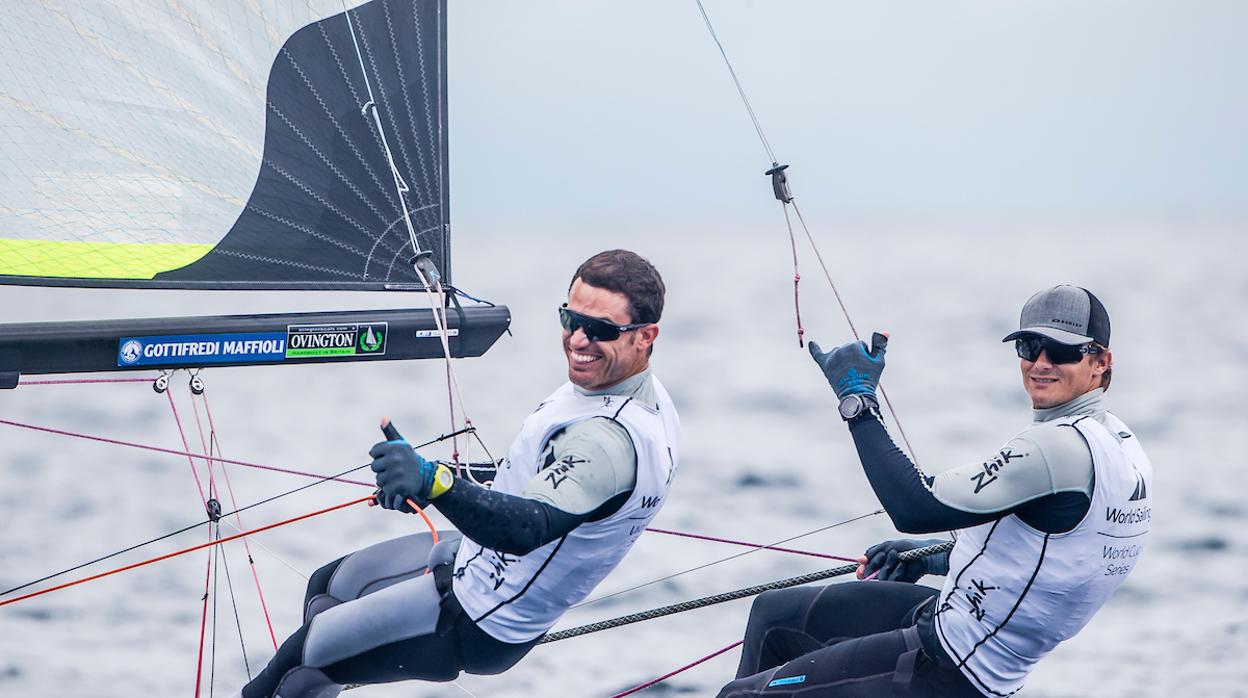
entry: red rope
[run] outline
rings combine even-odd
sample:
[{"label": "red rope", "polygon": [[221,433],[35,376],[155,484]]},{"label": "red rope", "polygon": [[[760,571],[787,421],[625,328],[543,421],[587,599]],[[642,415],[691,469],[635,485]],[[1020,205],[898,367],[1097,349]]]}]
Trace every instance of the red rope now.
[{"label": "red rope", "polygon": [[695,539],[769,550],[848,562],[857,562],[859,558],[853,558],[796,549],[738,541],[724,538],[647,527],[646,531]]},{"label": "red rope", "polygon": [[672,671],[662,676],[622,692],[613,695],[611,698],[621,698],[639,692],[718,656],[743,644],[743,640],[741,640]]},{"label": "red rope", "polygon": [[[27,424],[4,419],[0,419],[0,425],[4,425],[105,443],[189,458],[202,457],[200,454],[104,437]],[[328,478],[319,474],[231,459],[217,458],[217,462],[319,479],[327,479],[360,486],[375,488],[375,483],[371,483],[343,478]]]},{"label": "red rope", "polygon": [[781,201],[791,245],[793,266],[794,272],[794,301],[797,335],[799,342],[799,348],[804,346],[804,330],[801,319],[800,312],[799,287],[801,277],[799,272],[798,257],[795,238],[788,212],[788,202]]},{"label": "red rope", "polygon": [[[196,698],[200,695],[200,690],[202,678],[203,658],[205,643],[207,613],[209,593],[209,585],[212,573],[212,555],[210,551],[208,556],[206,577],[205,582],[205,589],[202,600],[201,629],[200,633],[197,663],[197,672],[195,688],[195,694]],[[212,539],[212,527],[209,528],[210,540]],[[215,622],[214,624],[214,638],[215,636]]]},{"label": "red rope", "polygon": [[28,599],[148,565],[199,550],[208,548],[309,518],[369,501],[375,501],[374,496],[370,495],[281,521],[184,549],[180,550],[66,583],[6,600],[0,602],[1,607]]},{"label": "red rope", "polygon": [[[258,575],[258,571],[251,551],[249,541],[244,538],[243,543],[267,627],[275,650],[279,649],[271,619]],[[220,454],[220,446],[215,429],[215,425],[206,393],[201,396],[209,426],[209,433],[210,453]],[[224,463],[221,468],[227,487],[227,492],[230,496],[231,506],[235,511],[234,515],[239,530],[244,530],[241,516],[238,512],[239,507],[233,490],[231,481]],[[192,404],[195,404],[192,396]]]},{"label": "red rope", "polygon": [[[166,395],[186,453],[202,502],[206,509],[210,495],[205,495],[201,481],[194,463],[194,457],[203,457],[196,454],[192,454],[189,449],[189,444],[186,438],[175,404],[173,400],[171,391],[166,391]],[[210,487],[209,491],[211,494],[212,488],[211,471],[210,473]]]}]

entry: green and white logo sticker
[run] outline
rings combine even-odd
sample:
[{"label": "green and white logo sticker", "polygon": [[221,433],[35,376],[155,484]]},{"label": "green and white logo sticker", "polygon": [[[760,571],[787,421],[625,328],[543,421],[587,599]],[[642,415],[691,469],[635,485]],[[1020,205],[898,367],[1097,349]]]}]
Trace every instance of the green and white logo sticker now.
[{"label": "green and white logo sticker", "polygon": [[287,347],[285,355],[287,359],[384,355],[388,330],[388,322],[340,325],[289,325],[287,332]]}]

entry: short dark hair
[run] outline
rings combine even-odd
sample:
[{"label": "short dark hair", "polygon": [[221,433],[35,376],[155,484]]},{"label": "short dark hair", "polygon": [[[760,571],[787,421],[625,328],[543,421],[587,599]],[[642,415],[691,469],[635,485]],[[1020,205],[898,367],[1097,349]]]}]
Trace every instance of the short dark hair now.
[{"label": "short dark hair", "polygon": [[[1100,388],[1107,392],[1112,381],[1113,368],[1111,363],[1106,369],[1104,373],[1102,374],[1100,382]],[[1100,347],[1102,353],[1104,353],[1108,348],[1099,344],[1096,346]]]},{"label": "short dark hair", "polygon": [[650,262],[633,252],[626,250],[616,249],[602,252],[593,256],[580,265],[570,282],[569,291],[577,279],[581,279],[585,284],[624,295],[629,303],[630,323],[656,323],[660,320],[664,304],[665,286],[659,273]]}]

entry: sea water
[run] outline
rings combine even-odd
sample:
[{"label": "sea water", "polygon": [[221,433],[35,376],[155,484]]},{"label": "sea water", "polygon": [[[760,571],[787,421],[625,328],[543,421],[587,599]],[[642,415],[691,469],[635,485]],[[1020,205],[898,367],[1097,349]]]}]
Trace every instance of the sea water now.
[{"label": "sea water", "polygon": [[[884,383],[918,462],[930,472],[985,459],[1031,420],[1012,346],[1000,343],[1030,293],[1060,282],[1087,286],[1103,300],[1112,318],[1115,374],[1107,405],[1136,430],[1155,467],[1152,537],[1131,575],[1084,631],[1039,663],[1022,696],[1242,696],[1248,675],[1248,592],[1242,566],[1248,542],[1242,454],[1248,451],[1248,334],[1244,226],[1155,222],[1137,225],[834,225],[820,232],[825,257],[860,332],[891,331]],[[601,249],[627,246],[649,257],[664,275],[669,295],[652,363],[681,411],[683,431],[679,476],[654,526],[768,544],[878,509],[825,381],[796,339],[788,242],[777,230],[633,230],[622,224],[612,231],[542,231],[540,236],[466,231],[457,240],[455,281],[469,292],[512,307],[514,326],[484,358],[455,363],[467,410],[494,457],[502,455],[524,416],[565,378],[556,313],[576,264]],[[0,609],[0,696],[170,696],[193,695],[209,552],[200,552]],[[202,450],[210,417],[225,457],[327,474],[365,463],[384,414],[412,441],[450,431],[445,365],[426,362],[206,369],[207,405],[189,398],[186,373],[174,375],[171,394],[190,449]],[[0,587],[10,587],[204,519],[196,480],[186,458],[0,425]],[[497,677],[465,676],[456,685],[401,684],[360,689],[359,696],[606,696],[650,679],[740,639],[750,602],[739,601],[537,648],[512,671]],[[5,322],[422,305],[423,296],[96,291],[3,287],[0,294]],[[297,628],[306,574],[355,548],[423,528],[419,519],[360,505],[257,535],[250,550],[278,640]],[[2,419],[181,450],[185,447],[167,397],[139,384],[27,386],[0,394]],[[229,695],[274,652],[245,551],[238,541],[225,546],[209,596],[201,695]],[[573,609],[559,625],[565,627],[829,567],[830,562],[764,550]],[[590,600],[743,552],[740,548],[649,533],[591,596]],[[805,336],[827,347],[850,339],[849,329],[811,254],[803,253],[801,292]],[[364,487],[329,482],[242,513],[243,528],[259,526],[367,494]],[[851,556],[896,533],[885,516],[875,515],[787,543],[791,547]],[[305,484],[300,477],[233,466],[215,477],[226,511]],[[647,695],[712,695],[734,674],[738,649],[650,689]],[[60,582],[208,540],[200,529],[65,576]],[[485,459],[479,444],[459,442],[460,454]],[[846,240],[871,242],[841,255]],[[210,487],[202,462],[196,463],[202,488]],[[442,444],[427,455],[446,457],[451,448]]]}]

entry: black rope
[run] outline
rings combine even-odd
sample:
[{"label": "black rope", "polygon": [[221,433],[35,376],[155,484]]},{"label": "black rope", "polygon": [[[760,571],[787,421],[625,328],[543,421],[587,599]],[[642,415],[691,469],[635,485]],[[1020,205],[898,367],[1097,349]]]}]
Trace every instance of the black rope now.
[{"label": "black rope", "polygon": [[767,545],[738,553],[637,585],[576,604],[573,608],[578,608],[590,605],[617,596],[644,588],[674,578],[748,555],[819,533],[885,512],[882,508],[874,511],[831,524],[803,533],[771,543]]},{"label": "black rope", "polygon": [[[1,597],[89,566],[187,532],[212,522],[214,518],[210,518],[191,524],[174,531],[99,557],[94,559],[22,584],[0,592]],[[229,517],[332,480],[336,480],[367,467],[372,464],[364,464],[336,474],[323,477],[310,483],[256,502],[227,513],[220,514],[220,517]],[[413,447],[421,448],[450,439],[463,434],[477,431],[475,427],[466,427],[451,433],[445,434]]]},{"label": "black rope", "polygon": [[[733,591],[692,600],[546,634],[539,640],[539,644],[545,644],[635,623],[753,596],[772,590],[788,588],[847,574],[854,572],[858,567],[858,563],[849,563],[834,568]],[[904,561],[946,552],[953,548],[954,542],[949,542],[902,552],[898,557]]]},{"label": "black rope", "polygon": [[247,675],[249,683],[252,678],[248,661],[244,638],[244,634],[241,625],[241,618],[238,610],[236,598],[228,565],[228,556],[223,546],[217,546],[221,551],[221,562],[224,569],[227,581],[227,585],[239,635],[240,645]]}]

